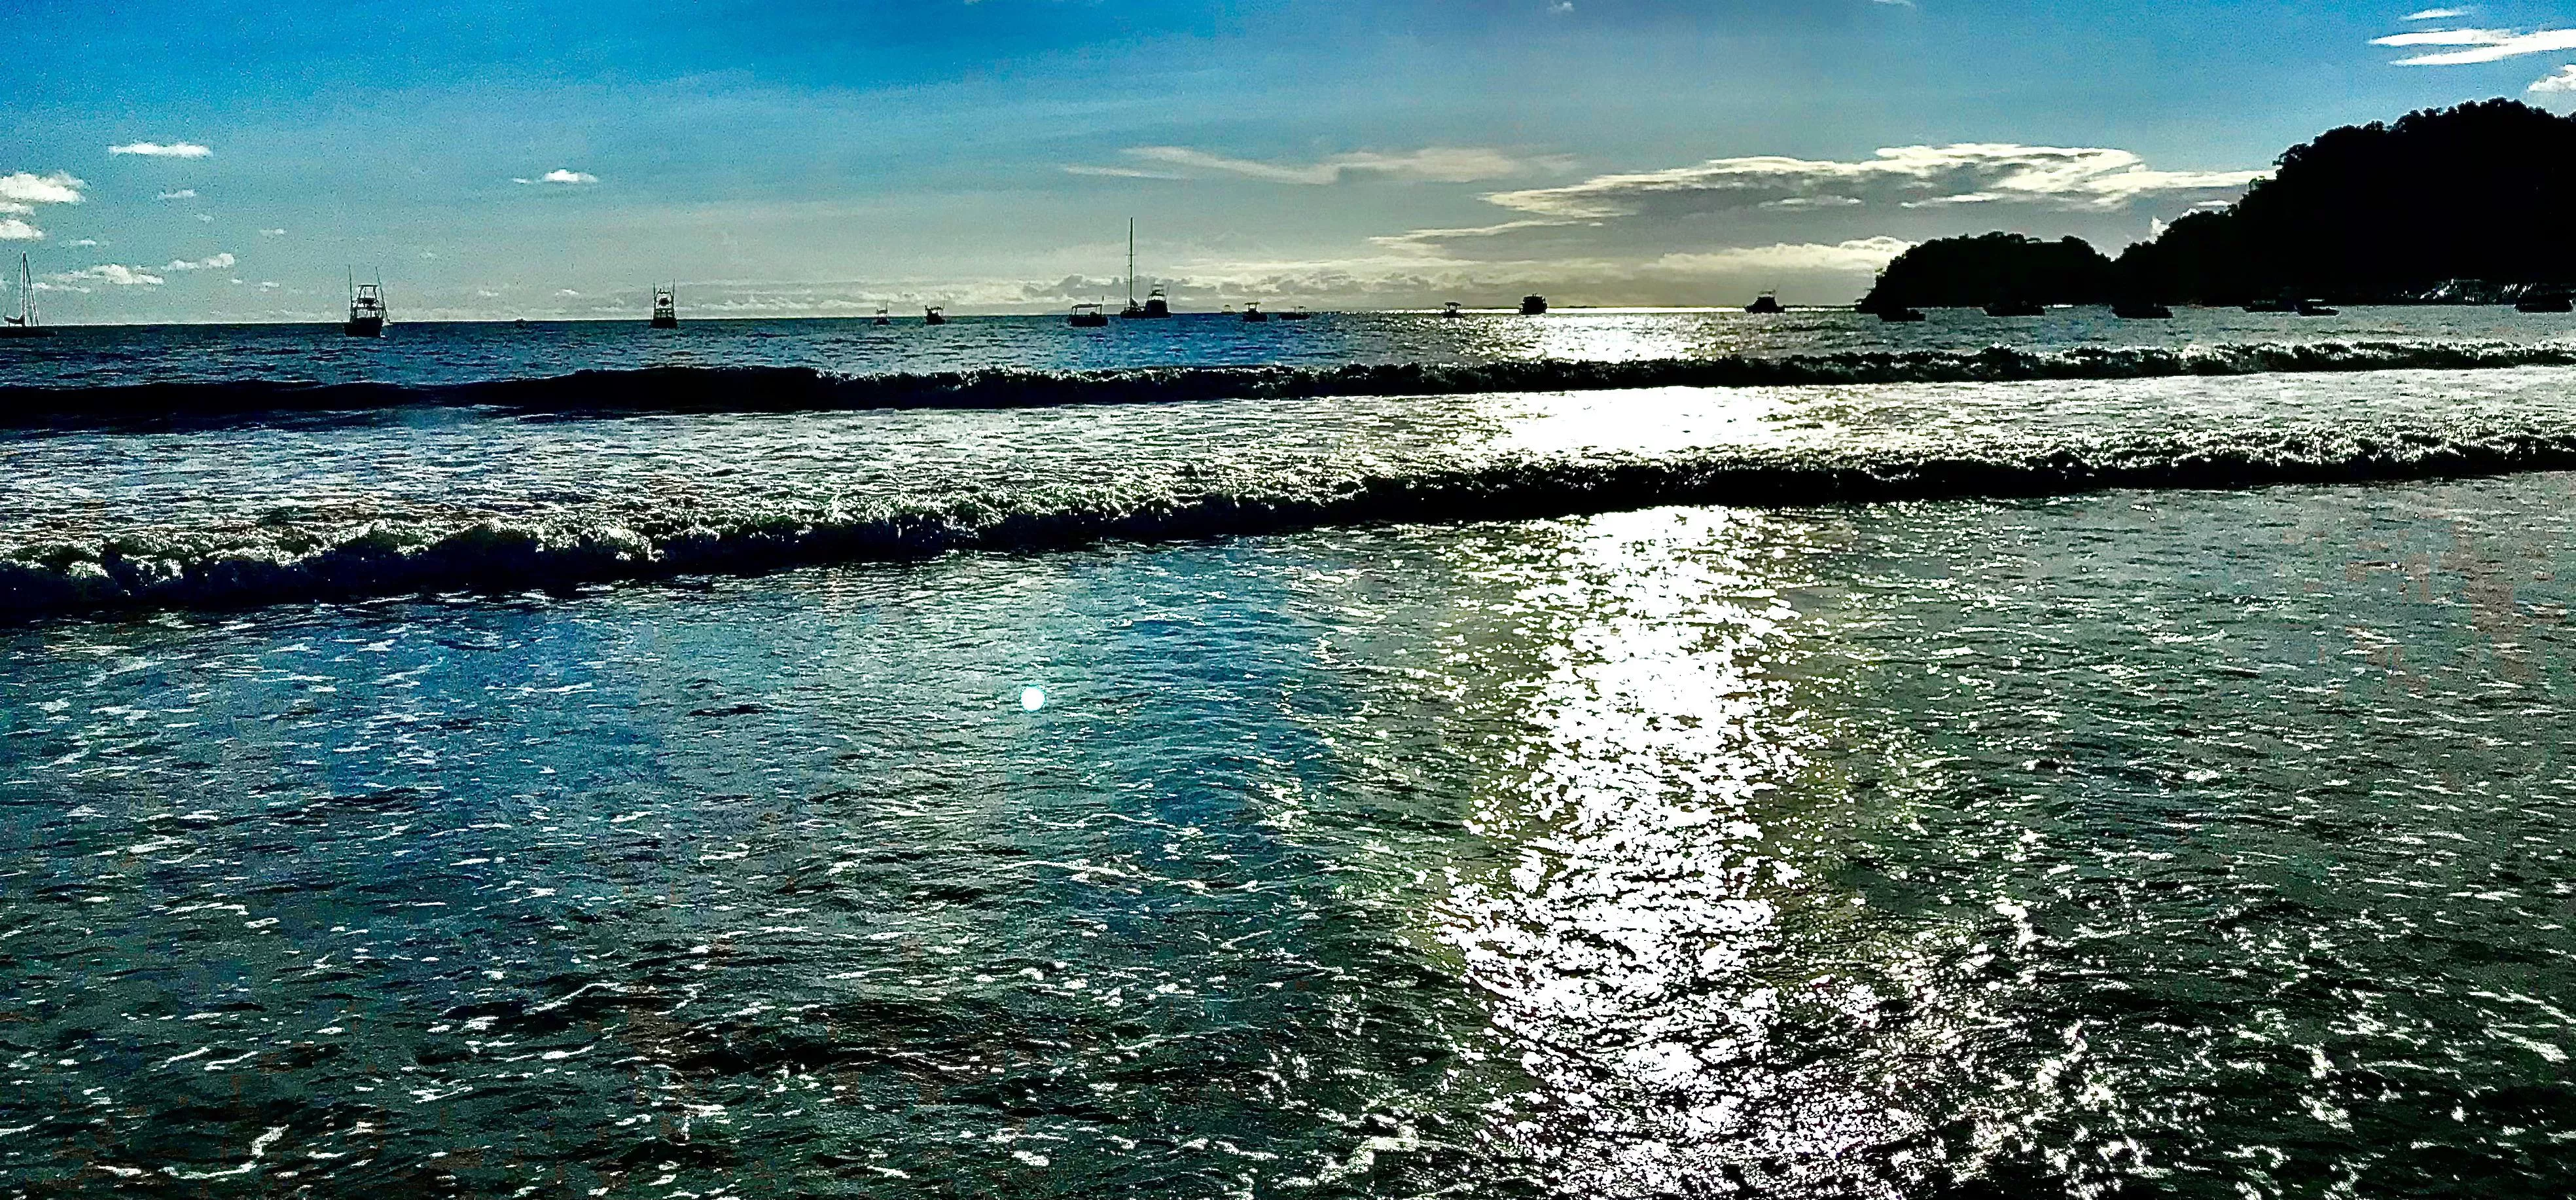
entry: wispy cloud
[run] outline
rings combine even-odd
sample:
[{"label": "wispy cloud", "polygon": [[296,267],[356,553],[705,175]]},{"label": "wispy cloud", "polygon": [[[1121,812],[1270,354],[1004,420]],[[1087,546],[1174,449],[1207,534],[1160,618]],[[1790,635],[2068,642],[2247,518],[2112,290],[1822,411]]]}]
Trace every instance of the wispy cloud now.
[{"label": "wispy cloud", "polygon": [[283,228],[267,228],[258,230],[259,235],[265,237],[281,237],[287,235],[287,230]]},{"label": "wispy cloud", "polygon": [[1717,159],[1694,166],[1653,172],[1605,175],[1564,187],[1497,193],[1486,199],[1506,208],[1559,220],[1594,220],[1652,212],[1720,212],[1761,207],[1958,204],[2011,200],[2065,210],[2112,211],[2145,199],[2240,189],[2264,173],[2257,171],[2183,172],[2150,169],[2136,154],[2117,149],[2032,147],[2009,143],[1884,148],[1868,161],[1838,161],[1769,156]]},{"label": "wispy cloud", "polygon": [[2497,29],[2461,28],[2409,32],[2373,39],[2371,45],[2391,47],[2447,46],[2464,48],[2416,55],[2394,60],[2394,65],[2427,66],[2480,64],[2534,54],[2576,49],[2576,29],[2546,29],[2524,32]]},{"label": "wispy cloud", "polygon": [[177,142],[166,144],[144,141],[139,141],[109,147],[108,154],[115,155],[179,158],[202,158],[210,156],[213,152],[205,145],[187,142]]},{"label": "wispy cloud", "polygon": [[1879,270],[1915,243],[1893,237],[1877,236],[1834,243],[1782,243],[1765,246],[1730,248],[1710,252],[1665,254],[1651,264],[1658,269],[1691,273],[1735,274],[1750,271],[1851,273]]},{"label": "wispy cloud", "polygon": [[2528,88],[2528,92],[2545,94],[2556,93],[2561,94],[2576,93],[2576,64],[2569,64],[2561,67],[2559,71],[2534,82]]},{"label": "wispy cloud", "polygon": [[2434,8],[2422,10],[2408,14],[2401,19],[2409,22],[2457,18],[2468,14],[2466,10],[2449,8]]},{"label": "wispy cloud", "polygon": [[223,252],[198,260],[172,260],[164,269],[172,271],[189,271],[232,268],[236,263],[236,257],[228,252]]},{"label": "wispy cloud", "polygon": [[165,201],[197,198],[198,194],[195,189],[190,188],[159,192],[156,198]]},{"label": "wispy cloud", "polygon": [[599,177],[589,173],[559,168],[537,177],[513,177],[513,182],[522,185],[582,185],[599,183]]},{"label": "wispy cloud", "polygon": [[[1367,179],[1459,183],[1498,179],[1566,167],[1563,158],[1519,156],[1495,149],[1472,147],[1431,147],[1396,153],[1361,151],[1335,155],[1310,163],[1285,163],[1230,157],[1181,146],[1141,146],[1123,151],[1128,158],[1201,174],[1228,174],[1282,184],[1326,186]],[[1067,168],[1083,174],[1119,174],[1120,168]]]},{"label": "wispy cloud", "polygon": [[141,269],[113,263],[107,263],[75,271],[57,273],[47,277],[53,281],[69,284],[96,282],[122,287],[145,286],[158,286],[166,282],[164,278]]},{"label": "wispy cloud", "polygon": [[19,241],[38,240],[44,237],[44,233],[21,218],[13,217],[0,218],[0,241]]}]

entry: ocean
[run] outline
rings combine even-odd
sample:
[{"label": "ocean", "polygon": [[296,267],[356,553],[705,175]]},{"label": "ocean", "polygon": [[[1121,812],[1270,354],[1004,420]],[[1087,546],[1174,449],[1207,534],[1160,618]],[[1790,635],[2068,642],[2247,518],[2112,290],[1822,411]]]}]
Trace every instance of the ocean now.
[{"label": "ocean", "polygon": [[1915,327],[1834,311],[1335,315],[1254,325],[1212,315],[1073,331],[1058,318],[592,325],[397,325],[378,343],[315,327],[76,328],[0,350],[0,1194],[635,1196],[2235,1197],[2556,1194],[2576,1187],[2576,870],[2576,323],[2491,308],[2408,308],[2316,319],[2187,309],[2169,323],[1943,312]]}]

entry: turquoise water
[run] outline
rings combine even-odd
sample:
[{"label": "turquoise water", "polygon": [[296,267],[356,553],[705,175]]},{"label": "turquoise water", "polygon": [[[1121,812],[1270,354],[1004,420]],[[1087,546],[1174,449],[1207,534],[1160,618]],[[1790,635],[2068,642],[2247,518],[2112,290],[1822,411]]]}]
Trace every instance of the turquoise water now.
[{"label": "turquoise water", "polygon": [[492,1194],[1432,1194],[2102,1194],[2126,1185],[2183,1195],[2508,1191],[2566,1183],[2568,949],[2568,475],[2449,484],[1929,503],[1821,510],[1661,509],[1568,520],[1384,529],[819,570],[679,587],[48,624],[9,635],[0,707],[8,847],[5,1162],[23,1195],[145,1183],[230,1195],[388,1188]]},{"label": "turquoise water", "polygon": [[[412,1196],[1963,1197],[2550,1195],[2575,1187],[2573,897],[2576,414],[2564,365],[2467,369],[1202,400],[1032,409],[529,415],[468,407],[0,435],[0,949],[0,1195]],[[1496,320],[1492,355],[1695,353],[1708,313]],[[151,331],[95,366],[153,377],[203,331]],[[1378,351],[1461,334],[1430,317],[1353,323]],[[2428,345],[2494,314],[2369,314]],[[998,362],[1035,327],[960,325]],[[490,367],[480,330],[440,353]],[[2032,336],[2081,343],[2078,316]]]}]

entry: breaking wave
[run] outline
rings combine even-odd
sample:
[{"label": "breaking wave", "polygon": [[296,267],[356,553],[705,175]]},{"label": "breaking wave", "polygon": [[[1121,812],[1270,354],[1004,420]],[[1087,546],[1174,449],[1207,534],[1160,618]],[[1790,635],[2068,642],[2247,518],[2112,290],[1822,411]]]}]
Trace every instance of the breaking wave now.
[{"label": "breaking wave", "polygon": [[1000,408],[1203,400],[1706,387],[2109,379],[2391,370],[2454,370],[2576,365],[2576,344],[2335,342],[2166,348],[2096,347],[2040,352],[1997,346],[1978,351],[1859,352],[1765,358],[1735,356],[1609,362],[1548,359],[1468,364],[1354,364],[1334,366],[1213,366],[1076,371],[994,370],[850,376],[800,367],[662,367],[436,385],[241,380],[84,387],[0,386],[0,424],[24,428],[443,406],[480,406],[527,413],[742,412],[930,408]]},{"label": "breaking wave", "polygon": [[1674,504],[1736,504],[1773,507],[1919,499],[2034,496],[2116,488],[2232,488],[2275,484],[2383,481],[2576,468],[2576,433],[2512,427],[2449,432],[2415,428],[2263,433],[2183,440],[2145,438],[1967,452],[1717,452],[1681,456],[1505,459],[1406,474],[1178,479],[1164,483],[844,502],[817,506],[704,508],[518,522],[477,519],[130,533],[100,542],[21,545],[0,555],[0,613],[25,614],[146,607],[232,607],[274,602],[538,588],[705,573],[747,574],[801,565],[920,558],[955,550],[1042,550],[1114,540],[1167,541],[1346,525],[1542,518]]}]

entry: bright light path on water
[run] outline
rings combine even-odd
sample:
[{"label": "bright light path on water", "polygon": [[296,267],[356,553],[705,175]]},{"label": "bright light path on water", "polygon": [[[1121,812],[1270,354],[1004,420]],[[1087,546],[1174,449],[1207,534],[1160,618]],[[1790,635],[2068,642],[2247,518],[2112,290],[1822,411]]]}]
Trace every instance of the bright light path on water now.
[{"label": "bright light path on water", "polygon": [[1020,703],[1025,711],[1036,711],[1043,707],[1045,700],[1045,694],[1042,688],[1032,686],[1023,688],[1020,694]]}]

